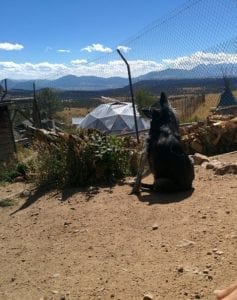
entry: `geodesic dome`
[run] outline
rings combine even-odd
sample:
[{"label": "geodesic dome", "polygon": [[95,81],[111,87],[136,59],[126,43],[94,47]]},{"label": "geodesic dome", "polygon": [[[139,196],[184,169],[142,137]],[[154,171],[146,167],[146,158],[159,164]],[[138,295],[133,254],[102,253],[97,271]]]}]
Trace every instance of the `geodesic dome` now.
[{"label": "geodesic dome", "polygon": [[[130,132],[135,132],[135,125],[133,111],[132,103],[124,102],[112,102],[114,103],[101,104],[91,112],[84,118],[81,121],[76,127],[83,128],[93,128],[101,131],[105,133],[114,133],[116,134]],[[136,109],[137,122],[138,130],[140,131],[149,128],[150,122],[142,118]]]}]

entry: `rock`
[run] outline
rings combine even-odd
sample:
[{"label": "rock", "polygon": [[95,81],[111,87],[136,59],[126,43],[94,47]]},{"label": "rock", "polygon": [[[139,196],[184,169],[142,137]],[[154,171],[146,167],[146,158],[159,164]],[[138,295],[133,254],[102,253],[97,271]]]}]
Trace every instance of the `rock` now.
[{"label": "rock", "polygon": [[154,296],[150,293],[146,293],[145,295],[144,293],[143,300],[153,300],[154,298]]},{"label": "rock", "polygon": [[192,149],[199,153],[202,153],[203,151],[203,147],[199,140],[198,141],[195,137],[191,143],[191,145]]},{"label": "rock", "polygon": [[181,266],[177,268],[178,273],[183,273],[184,272],[184,268]]},{"label": "rock", "polygon": [[64,224],[65,227],[69,226],[71,223],[72,222],[69,222],[65,221]]},{"label": "rock", "polygon": [[31,193],[33,193],[29,190],[27,189],[25,190],[20,193],[20,197],[27,197],[31,196]]},{"label": "rock", "polygon": [[204,155],[199,153],[194,153],[196,154],[192,155],[192,159],[194,160],[194,164],[196,165],[200,165],[204,162],[209,162],[209,158],[208,157]]},{"label": "rock", "polygon": [[25,180],[26,179],[22,176],[18,176],[14,178],[14,182],[24,182]]},{"label": "rock", "polygon": [[195,244],[195,242],[188,240],[184,239],[180,241],[179,241],[177,245],[177,247],[186,247],[191,246]]},{"label": "rock", "polygon": [[237,174],[237,164],[233,163],[231,164],[227,164],[220,166],[215,169],[215,174],[218,175],[233,174]]},{"label": "rock", "polygon": [[155,223],[154,225],[153,223],[152,230],[157,230],[159,227],[159,225]]},{"label": "rock", "polygon": [[211,162],[205,164],[205,168],[207,169],[211,169],[215,170],[223,166],[223,164],[219,161],[217,160],[214,160],[210,161]]}]

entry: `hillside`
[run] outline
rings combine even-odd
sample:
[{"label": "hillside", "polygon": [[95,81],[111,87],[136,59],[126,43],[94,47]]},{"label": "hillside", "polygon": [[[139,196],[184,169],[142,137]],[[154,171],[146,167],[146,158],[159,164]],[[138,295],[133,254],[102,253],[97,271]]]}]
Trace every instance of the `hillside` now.
[{"label": "hillside", "polygon": [[[223,78],[207,78],[205,79],[180,79],[158,80],[147,80],[135,82],[133,85],[133,88],[135,92],[141,89],[145,89],[155,95],[159,95],[163,90],[169,95],[178,95],[188,93],[219,93],[223,91],[224,87],[224,83]],[[122,88],[117,88],[100,90],[96,91],[82,90],[55,90],[56,94],[58,95],[59,99],[84,100],[94,100],[102,96],[109,97],[121,97],[125,98],[130,97],[130,91],[129,86],[126,86]],[[31,95],[33,91],[23,90],[10,90],[9,93],[14,96],[21,96]],[[231,87],[233,90],[237,89],[237,78],[230,78],[231,83]]]}]

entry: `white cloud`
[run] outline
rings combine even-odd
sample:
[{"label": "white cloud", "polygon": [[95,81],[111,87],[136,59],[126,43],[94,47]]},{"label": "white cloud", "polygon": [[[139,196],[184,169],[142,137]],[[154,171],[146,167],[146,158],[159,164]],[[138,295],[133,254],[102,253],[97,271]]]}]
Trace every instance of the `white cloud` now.
[{"label": "white cloud", "polygon": [[86,47],[81,49],[81,51],[94,52],[96,51],[97,52],[110,53],[114,51],[112,49],[101,44],[93,44],[91,45],[90,45]]},{"label": "white cloud", "polygon": [[174,59],[163,59],[162,62],[163,63],[165,67],[173,68],[186,69],[188,70],[193,68],[197,66],[197,65],[204,64],[204,65],[213,64],[218,65],[216,64],[233,63],[237,63],[237,54],[220,52],[219,53],[215,53],[198,51],[189,56],[186,56],[178,57]]},{"label": "white cloud", "polygon": [[[67,64],[59,64],[47,62],[42,62],[34,64],[29,62],[23,63],[18,63],[11,61],[0,61],[0,69],[1,79],[7,78],[18,79],[51,79],[70,74],[78,76],[91,75],[103,77],[119,76],[123,77],[127,77],[127,69],[123,61],[119,59],[113,60],[106,62],[91,62],[84,59],[76,59]],[[173,59],[164,59],[159,63],[152,60],[129,60],[132,76],[136,77],[152,71],[158,71],[170,68],[190,69],[200,64],[206,64],[237,63],[237,54],[225,53],[222,52],[218,53],[211,53],[197,52],[189,56],[184,56]]]},{"label": "white cloud", "polygon": [[58,49],[57,51],[61,53],[69,53],[72,52],[68,49]]},{"label": "white cloud", "polygon": [[17,50],[21,50],[25,47],[22,45],[17,43],[13,43],[3,42],[4,43],[0,43],[0,50],[10,51]]},{"label": "white cloud", "polygon": [[[14,62],[10,61],[0,62],[0,70],[1,78],[22,79],[42,79],[57,78],[66,75],[70,74],[78,76],[91,75],[103,77],[120,76],[127,77],[127,68],[122,60],[116,60],[110,61],[106,63],[97,63],[89,62],[82,60],[74,60],[67,64],[55,64],[47,62],[43,62],[35,64],[31,63],[26,63],[18,64]],[[144,73],[145,69],[147,72],[160,70],[162,66],[153,61],[134,60],[129,62],[131,67],[132,76],[138,76]]]},{"label": "white cloud", "polygon": [[87,60],[85,59],[75,59],[77,60],[73,60],[72,59],[71,64],[76,65],[86,64],[87,62]]},{"label": "white cloud", "polygon": [[69,70],[68,67],[62,64],[54,64],[47,62],[43,62],[34,64],[29,62],[23,63],[17,63],[10,61],[0,61],[0,66],[1,78],[22,79],[45,79],[58,77],[62,75],[62,76],[68,74]]},{"label": "white cloud", "polygon": [[119,46],[116,48],[125,53],[126,53],[130,51],[132,49],[130,47],[119,45],[121,46]]}]

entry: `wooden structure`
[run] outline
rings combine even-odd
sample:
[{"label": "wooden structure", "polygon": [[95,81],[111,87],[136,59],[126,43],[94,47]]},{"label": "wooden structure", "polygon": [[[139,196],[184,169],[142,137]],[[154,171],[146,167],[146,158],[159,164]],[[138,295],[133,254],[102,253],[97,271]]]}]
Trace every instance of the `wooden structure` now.
[{"label": "wooden structure", "polygon": [[15,145],[13,133],[12,124],[9,111],[8,106],[11,102],[9,100],[5,100],[5,96],[7,95],[6,89],[5,91],[0,85],[0,162],[9,161],[13,156],[16,150]]},{"label": "wooden structure", "polygon": [[[7,82],[5,79],[5,90],[0,84],[0,162],[7,162],[12,159],[16,150],[15,142],[14,137],[12,123],[13,122],[17,112],[20,113],[33,124],[36,128],[41,128],[41,122],[40,115],[37,104],[36,100],[35,89],[35,85],[33,85],[34,93],[34,97],[22,98],[17,98],[11,99],[7,94]],[[32,120],[28,119],[21,110],[17,109],[14,110],[12,118],[9,110],[9,106],[15,103],[19,104],[24,103],[32,103]]]}]

